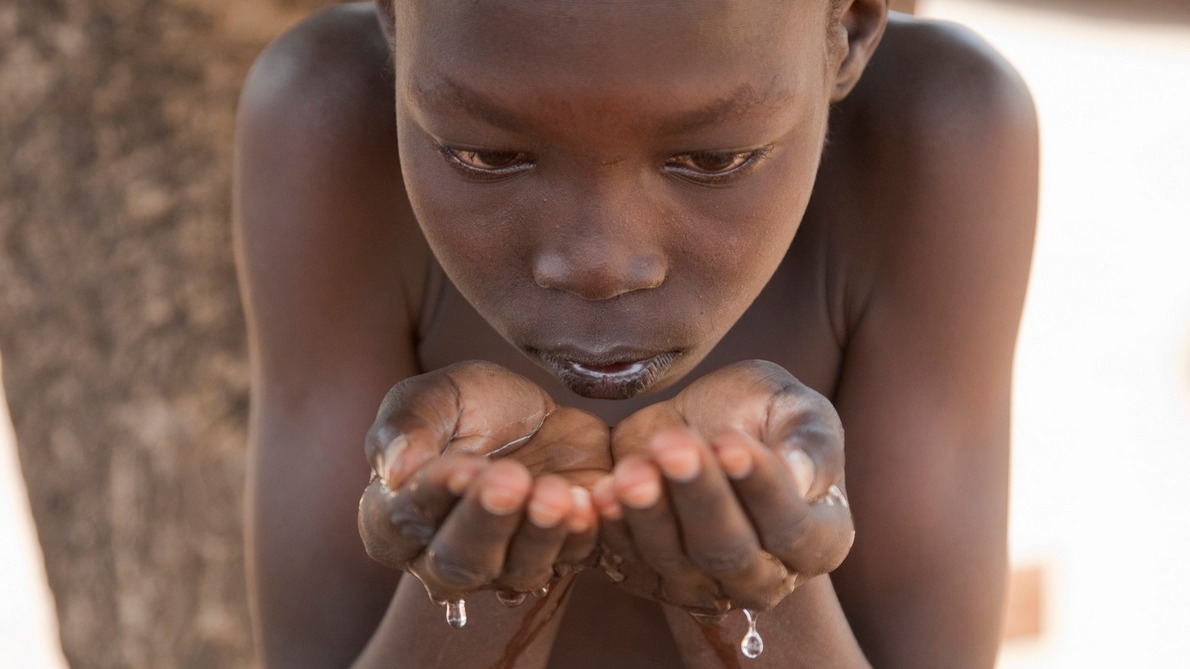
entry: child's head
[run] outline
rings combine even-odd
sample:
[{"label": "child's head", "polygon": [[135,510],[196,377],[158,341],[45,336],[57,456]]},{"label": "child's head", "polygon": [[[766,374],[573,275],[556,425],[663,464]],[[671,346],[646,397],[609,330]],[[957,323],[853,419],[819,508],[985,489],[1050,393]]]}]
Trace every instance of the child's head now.
[{"label": "child's head", "polygon": [[401,160],[410,200],[434,253],[459,289],[505,338],[553,371],[576,392],[595,397],[625,397],[673,383],[703,358],[752,302],[775,270],[799,225],[816,176],[831,103],[849,92],[875,45],[884,23],[884,1],[876,0],[395,0],[395,74]]}]

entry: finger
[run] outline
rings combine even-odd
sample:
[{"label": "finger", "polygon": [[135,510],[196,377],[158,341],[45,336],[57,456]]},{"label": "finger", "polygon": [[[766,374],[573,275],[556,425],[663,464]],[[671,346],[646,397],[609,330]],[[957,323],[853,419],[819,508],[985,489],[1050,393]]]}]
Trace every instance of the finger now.
[{"label": "finger", "polygon": [[558,556],[555,568],[559,576],[566,576],[580,569],[591,565],[593,555],[598,539],[598,519],[591,494],[587,489],[577,486],[570,486],[572,506],[570,515],[566,518],[567,536]]},{"label": "finger", "polygon": [[688,558],[677,520],[664,493],[662,478],[656,466],[639,458],[629,458],[618,464],[613,474],[615,491],[623,509],[624,522],[628,529],[636,554],[660,577],[659,591],[654,596],[669,603],[688,608],[714,610],[719,593],[716,583]]},{"label": "finger", "polygon": [[793,379],[784,386],[770,405],[767,425],[777,426],[759,437],[782,457],[804,498],[814,500],[822,498],[831,486],[837,484],[844,476],[844,435],[840,419],[832,404],[825,397]]},{"label": "finger", "polygon": [[385,397],[365,441],[366,454],[376,473],[394,490],[418,467],[447,450],[485,455],[514,449],[532,436],[555,406],[548,394],[526,379],[495,364],[479,361],[468,361],[406,379],[395,385]]},{"label": "finger", "polygon": [[599,536],[601,544],[598,563],[608,579],[626,591],[644,598],[655,599],[659,586],[659,579],[656,573],[643,562],[637,554],[629,531],[623,517],[623,508],[616,497],[613,477],[608,475],[596,483],[591,491],[592,502],[599,513]]},{"label": "finger", "polygon": [[554,577],[554,564],[569,532],[564,521],[570,515],[573,502],[570,493],[570,487],[562,477],[547,475],[536,480],[526,508],[525,518],[509,547],[502,573],[496,583],[498,588],[515,592],[528,592],[548,583]]},{"label": "finger", "polygon": [[396,490],[419,468],[440,455],[452,435],[457,419],[457,389],[443,371],[438,371],[406,379],[394,386],[386,395],[380,406],[376,420],[370,428],[365,439],[365,452],[374,472],[383,479],[390,489]]},{"label": "finger", "polygon": [[366,489],[361,499],[358,520],[360,534],[369,555],[382,564],[396,568],[403,568],[423,551],[438,528],[457,502],[460,495],[487,464],[481,457],[459,457],[442,458],[423,470],[418,471],[408,483],[396,492],[391,491],[380,479],[374,479]]},{"label": "finger", "polygon": [[[799,581],[834,570],[849,551],[854,534],[848,506],[840,488],[838,493],[812,503],[805,500],[796,488],[794,477],[778,455],[748,435],[738,432],[728,432],[717,438],[714,446],[719,459],[731,463],[725,466],[735,471],[732,483],[742,506],[750,518],[763,548],[776,557],[789,569],[799,574]],[[746,460],[747,467],[739,466]]]},{"label": "finger", "polygon": [[508,460],[498,460],[491,463],[481,472],[449,515],[416,565],[414,572],[422,581],[432,596],[438,599],[454,598],[488,585],[501,573],[509,545],[521,522],[525,505],[530,495],[532,481],[525,467]]},{"label": "finger", "polygon": [[737,501],[736,494],[707,444],[688,429],[665,430],[654,436],[651,445],[653,456],[667,479],[670,499],[681,529],[686,554],[696,567],[720,585],[721,592],[737,606],[767,610],[776,605],[792,588],[786,581],[789,573],[781,563],[763,550],[748,517]]},{"label": "finger", "polygon": [[649,459],[649,442],[652,436],[661,430],[686,425],[686,421],[677,409],[677,404],[672,401],[649,405],[626,418],[611,430],[611,448],[615,463],[633,456]]},{"label": "finger", "polygon": [[[816,500],[843,477],[843,429],[837,413],[828,399],[799,381],[778,365],[770,362],[751,360],[738,362],[719,369],[691,384],[673,399],[679,413],[694,430],[709,439],[734,428],[749,433],[785,455],[806,497]],[[732,398],[725,410],[723,397]]]}]

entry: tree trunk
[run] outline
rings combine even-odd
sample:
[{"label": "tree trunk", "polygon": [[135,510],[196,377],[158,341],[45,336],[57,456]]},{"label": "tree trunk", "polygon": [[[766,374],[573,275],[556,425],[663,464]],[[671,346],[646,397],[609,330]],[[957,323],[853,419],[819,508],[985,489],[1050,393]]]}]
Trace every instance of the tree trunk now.
[{"label": "tree trunk", "polygon": [[245,597],[241,540],[247,377],[245,347],[230,244],[230,166],[235,102],[247,66],[265,42],[302,14],[327,2],[286,0],[8,0],[0,5],[0,132],[4,161],[0,171],[0,349],[4,356],[4,379],[67,658],[73,667],[245,667],[253,664]]}]

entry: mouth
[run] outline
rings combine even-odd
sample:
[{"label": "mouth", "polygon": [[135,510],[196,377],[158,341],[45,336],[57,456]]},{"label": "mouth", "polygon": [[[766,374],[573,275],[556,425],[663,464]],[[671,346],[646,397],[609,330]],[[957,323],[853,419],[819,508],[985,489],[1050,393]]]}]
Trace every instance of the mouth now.
[{"label": "mouth", "polygon": [[582,396],[597,399],[627,399],[641,394],[661,378],[678,355],[677,350],[650,355],[636,353],[601,357],[551,353],[530,348],[530,353],[544,363],[570,390]]}]

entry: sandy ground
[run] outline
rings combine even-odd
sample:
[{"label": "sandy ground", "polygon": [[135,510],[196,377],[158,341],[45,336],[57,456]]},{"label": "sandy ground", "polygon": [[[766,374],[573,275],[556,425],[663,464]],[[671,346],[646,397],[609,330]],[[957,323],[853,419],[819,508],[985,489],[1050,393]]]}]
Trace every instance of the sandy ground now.
[{"label": "sandy ground", "polygon": [[[1035,267],[1020,342],[1017,371],[1012,544],[1013,561],[1045,568],[1043,635],[1038,638],[1007,643],[1000,669],[1137,666],[1190,668],[1190,522],[1184,512],[1190,505],[1190,319],[1190,63],[1190,22],[1157,24],[1115,22],[976,0],[923,0],[921,13],[970,24],[1017,65],[1035,93],[1043,130],[1043,198]],[[51,610],[5,415],[0,416],[0,553],[0,667],[59,667]]]}]

